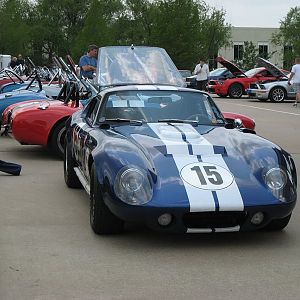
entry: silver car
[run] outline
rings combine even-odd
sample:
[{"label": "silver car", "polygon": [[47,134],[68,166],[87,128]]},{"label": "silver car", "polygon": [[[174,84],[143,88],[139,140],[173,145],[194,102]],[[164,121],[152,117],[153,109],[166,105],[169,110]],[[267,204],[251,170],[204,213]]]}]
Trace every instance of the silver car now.
[{"label": "silver car", "polygon": [[262,58],[258,58],[258,63],[268,69],[274,76],[278,78],[278,80],[274,81],[259,83],[252,83],[246,93],[252,98],[256,98],[261,101],[265,101],[269,100],[273,102],[281,102],[287,99],[295,99],[296,95],[291,85],[288,85],[288,81],[289,75],[286,74],[279,69],[268,61]]}]

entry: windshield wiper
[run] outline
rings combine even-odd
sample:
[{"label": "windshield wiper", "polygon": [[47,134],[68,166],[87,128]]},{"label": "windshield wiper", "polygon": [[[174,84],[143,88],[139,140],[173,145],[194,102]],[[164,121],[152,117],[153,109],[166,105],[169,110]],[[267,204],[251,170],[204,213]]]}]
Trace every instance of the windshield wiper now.
[{"label": "windshield wiper", "polygon": [[120,118],[109,118],[111,119],[106,119],[100,120],[100,122],[107,123],[117,123],[117,125],[122,125],[122,124],[126,125],[127,124],[141,126],[143,123],[143,121],[139,120],[126,119]]},{"label": "windshield wiper", "polygon": [[195,127],[199,125],[199,122],[195,120],[191,120],[177,119],[160,119],[156,122],[174,123],[185,123],[190,124]]}]

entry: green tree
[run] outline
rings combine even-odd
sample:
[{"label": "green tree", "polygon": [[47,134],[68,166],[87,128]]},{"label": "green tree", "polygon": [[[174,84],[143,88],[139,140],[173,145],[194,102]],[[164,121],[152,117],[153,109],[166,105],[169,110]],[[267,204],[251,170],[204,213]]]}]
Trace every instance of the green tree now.
[{"label": "green tree", "polygon": [[279,33],[273,35],[272,41],[275,45],[279,45],[286,49],[283,54],[284,56],[285,67],[290,68],[292,64],[295,57],[300,55],[300,6],[296,6],[298,7],[291,8],[287,15],[280,23]]},{"label": "green tree", "polygon": [[93,0],[87,13],[84,25],[76,37],[76,41],[73,45],[72,50],[72,54],[76,61],[80,57],[87,48],[88,44],[96,44],[100,46],[116,45],[116,24],[123,10],[123,6],[120,0],[115,0],[108,1],[102,0]]},{"label": "green tree", "polygon": [[225,23],[225,12],[209,7],[204,1],[186,0],[185,1],[179,0],[163,0],[155,2],[156,8],[156,17],[154,25],[153,36],[150,40],[154,44],[163,47],[168,51],[178,68],[193,68],[200,57],[213,61],[221,47],[227,44],[227,41],[231,34],[230,26]]},{"label": "green tree", "polygon": [[204,14],[201,19],[201,25],[200,34],[201,36],[199,46],[199,52],[201,53],[202,57],[208,59],[210,63],[210,67],[215,67],[215,63],[214,60],[218,53],[220,48],[224,46],[228,46],[231,35],[231,26],[225,22],[225,18],[226,12],[223,10],[218,10],[214,8],[211,8],[206,5],[203,10]]},{"label": "green tree", "polygon": [[20,53],[26,56],[28,51],[27,47],[29,40],[29,34],[30,28],[27,22],[28,18],[28,14],[30,7],[28,1],[22,0],[5,0],[0,2],[0,53],[7,54],[16,55]]},{"label": "green tree", "polygon": [[258,48],[254,45],[252,41],[247,41],[245,42],[244,43],[244,48],[242,58],[242,60],[234,62],[240,67],[240,68],[244,70],[248,70],[254,68],[256,64],[256,62],[258,55]]},{"label": "green tree", "polygon": [[38,0],[35,4],[30,17],[31,27],[30,35],[31,41],[31,46],[35,59],[40,63],[45,60],[50,63],[54,54],[63,55],[70,53],[71,46],[76,42],[78,32],[83,26],[86,13],[88,9],[88,4],[82,0],[77,1],[69,0]]}]

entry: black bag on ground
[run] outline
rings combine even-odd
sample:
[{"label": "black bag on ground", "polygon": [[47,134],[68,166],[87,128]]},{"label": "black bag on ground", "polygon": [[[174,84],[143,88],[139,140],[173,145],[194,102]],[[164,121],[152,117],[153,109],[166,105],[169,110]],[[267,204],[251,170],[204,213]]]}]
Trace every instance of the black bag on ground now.
[{"label": "black bag on ground", "polygon": [[13,175],[17,176],[20,175],[21,170],[22,166],[18,164],[7,162],[0,160],[0,171],[3,172]]}]

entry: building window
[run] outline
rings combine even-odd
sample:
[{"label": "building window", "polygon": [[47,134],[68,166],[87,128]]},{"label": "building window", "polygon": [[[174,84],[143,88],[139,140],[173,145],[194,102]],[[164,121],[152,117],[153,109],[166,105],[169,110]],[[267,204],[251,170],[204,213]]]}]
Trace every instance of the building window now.
[{"label": "building window", "polygon": [[234,44],[234,59],[235,61],[239,61],[243,59],[243,57],[244,45],[241,43],[237,44]]},{"label": "building window", "polygon": [[268,59],[268,44],[259,44],[258,47],[259,57],[261,57],[267,59]]}]

